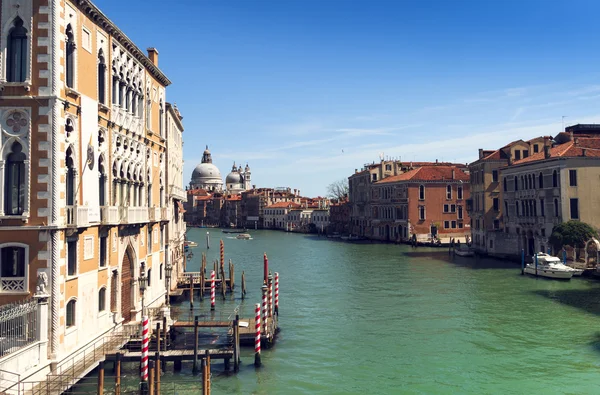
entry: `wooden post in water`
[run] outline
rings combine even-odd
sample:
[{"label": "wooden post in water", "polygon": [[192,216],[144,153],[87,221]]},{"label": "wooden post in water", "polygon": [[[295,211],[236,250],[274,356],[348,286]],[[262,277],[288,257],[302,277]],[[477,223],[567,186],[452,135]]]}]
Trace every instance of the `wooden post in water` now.
[{"label": "wooden post in water", "polygon": [[233,331],[234,351],[234,372],[239,372],[240,355],[239,332],[239,316],[237,313],[236,315],[233,327]]},{"label": "wooden post in water", "polygon": [[160,356],[160,352],[156,352],[155,355],[155,383],[156,381],[155,388],[156,394],[160,394],[161,382],[161,367]]},{"label": "wooden post in water", "polygon": [[208,231],[207,232],[206,241],[207,245],[207,249],[211,248],[210,247],[210,235]]},{"label": "wooden post in water", "polygon": [[242,286],[241,284],[242,289],[241,292],[242,300],[246,299],[245,298],[246,292],[245,273],[246,272],[242,271],[241,282]]},{"label": "wooden post in water", "polygon": [[211,368],[211,358],[209,352],[209,350],[205,350],[206,370],[206,382],[207,394],[210,395],[211,379],[210,380],[211,374],[210,375]]},{"label": "wooden post in water", "polygon": [[155,372],[154,365],[155,367],[154,361],[150,360],[149,363],[149,372],[148,376],[149,382],[149,395],[153,395],[155,394],[154,389],[154,370]]},{"label": "wooden post in water", "polygon": [[120,352],[116,353],[115,366],[115,395],[120,395],[121,393],[121,363],[122,355]]},{"label": "wooden post in water", "polygon": [[167,351],[167,317],[163,317],[163,351]]},{"label": "wooden post in water", "polygon": [[521,252],[521,274],[524,275],[525,261],[524,249],[522,249]]},{"label": "wooden post in water", "polygon": [[213,270],[216,274],[218,277],[218,270],[217,266],[218,264],[216,260],[213,263]]},{"label": "wooden post in water", "polygon": [[268,279],[268,260],[266,252],[264,253],[263,262],[264,267],[263,274],[263,281],[266,285],[266,283]]},{"label": "wooden post in water", "polygon": [[222,267],[221,278],[222,276],[221,287],[221,291],[223,299],[224,301],[226,298],[227,285],[226,283],[225,272],[223,268]]},{"label": "wooden post in water", "polygon": [[193,369],[193,373],[196,374],[198,373],[198,323],[199,319],[198,316],[195,316],[194,323],[194,348]]},{"label": "wooden post in water", "polygon": [[235,279],[234,272],[234,264],[233,264],[230,259],[229,279],[231,281],[229,282],[230,286],[230,288],[232,291],[233,292],[235,286],[235,282],[234,277]]},{"label": "wooden post in water", "polygon": [[105,363],[104,361],[100,361],[98,367],[97,389],[97,394],[99,395],[103,395],[104,391],[104,383]]},{"label": "wooden post in water", "polygon": [[189,291],[190,295],[189,297],[190,303],[190,308],[193,308],[193,288],[194,290],[193,283],[193,275],[191,274],[189,275],[190,287]]},{"label": "wooden post in water", "polygon": [[160,344],[161,328],[161,324],[162,323],[158,322],[156,324],[156,350],[157,352],[160,351]]},{"label": "wooden post in water", "polygon": [[204,395],[208,394],[207,389],[208,391],[207,383],[206,385],[207,378],[207,374],[206,365],[207,361],[203,358],[202,357],[201,363],[202,383],[202,394]]},{"label": "wooden post in water", "polygon": [[220,268],[223,269],[224,267],[224,243],[222,239],[220,241]]},{"label": "wooden post in water", "polygon": [[204,296],[205,284],[205,282],[206,280],[204,271],[202,271],[201,274],[201,281],[200,296],[200,300],[202,301]]}]

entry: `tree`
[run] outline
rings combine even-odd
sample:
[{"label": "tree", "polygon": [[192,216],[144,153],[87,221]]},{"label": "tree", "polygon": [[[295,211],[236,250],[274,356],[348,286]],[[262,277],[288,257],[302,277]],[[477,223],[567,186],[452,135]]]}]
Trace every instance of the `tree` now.
[{"label": "tree", "polygon": [[330,199],[336,199],[341,200],[348,196],[349,188],[347,179],[342,179],[337,181],[330,184],[327,188],[327,194]]},{"label": "tree", "polygon": [[576,220],[572,220],[565,222],[558,225],[553,228],[549,241],[556,251],[565,246],[580,247],[578,248],[584,247],[586,242],[593,237],[598,237],[597,232],[589,224]]}]

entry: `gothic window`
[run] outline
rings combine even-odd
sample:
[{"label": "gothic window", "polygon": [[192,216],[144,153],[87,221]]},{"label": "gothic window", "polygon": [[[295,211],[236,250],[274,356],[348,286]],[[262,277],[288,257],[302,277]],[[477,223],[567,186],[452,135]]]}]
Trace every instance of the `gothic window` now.
[{"label": "gothic window", "polygon": [[162,101],[161,101],[159,109],[159,133],[161,137],[164,137],[164,126],[163,124],[164,110]]},{"label": "gothic window", "polygon": [[[117,75],[114,75],[113,78],[112,97],[112,101],[113,105],[118,105],[119,103],[118,104],[119,83],[119,79]],[[113,71],[117,71],[115,70],[113,69]]]},{"label": "gothic window", "polygon": [[98,99],[101,104],[106,104],[106,66],[102,48],[99,50],[98,57]]},{"label": "gothic window", "polygon": [[6,64],[7,80],[9,82],[24,82],[26,78],[28,58],[27,55],[27,31],[23,25],[23,20],[18,17],[14,21],[13,26],[9,31],[7,43],[7,60]]},{"label": "gothic window", "polygon": [[14,142],[11,148],[11,152],[6,156],[5,171],[5,181],[4,211],[6,215],[22,215],[24,211],[26,189],[25,182],[25,164],[26,156],[20,143]]},{"label": "gothic window", "polygon": [[104,157],[100,156],[98,165],[99,181],[99,206],[106,206],[106,200],[107,178],[104,161]]},{"label": "gothic window", "polygon": [[65,126],[65,130],[66,138],[69,139],[71,135],[71,134],[74,130],[73,122],[72,119],[68,118],[67,118]]},{"label": "gothic window", "polygon": [[101,312],[105,311],[106,307],[106,287],[104,287],[100,289],[98,293],[98,311]]},{"label": "gothic window", "polygon": [[558,174],[556,170],[554,170],[553,173],[553,187],[558,187]]},{"label": "gothic window", "polygon": [[72,300],[67,303],[66,310],[66,327],[68,328],[72,327],[76,325],[76,300]]},{"label": "gothic window", "polygon": [[424,185],[420,185],[419,188],[419,200],[424,200],[425,198],[425,189]]},{"label": "gothic window", "polygon": [[6,246],[0,249],[0,292],[20,292],[27,291],[27,273],[26,250],[24,247],[16,246]]},{"label": "gothic window", "polygon": [[65,66],[66,82],[67,87],[72,88],[74,87],[74,70],[75,64],[74,59],[76,46],[73,32],[71,24],[68,24],[66,31],[66,62]]},{"label": "gothic window", "polygon": [[540,189],[544,187],[543,176],[543,175],[540,171],[538,178],[538,186]]},{"label": "gothic window", "polygon": [[67,206],[74,206],[76,199],[75,200],[76,193],[76,179],[75,162],[73,156],[73,152],[71,147],[67,150],[66,161],[67,172],[66,183],[66,192]]}]

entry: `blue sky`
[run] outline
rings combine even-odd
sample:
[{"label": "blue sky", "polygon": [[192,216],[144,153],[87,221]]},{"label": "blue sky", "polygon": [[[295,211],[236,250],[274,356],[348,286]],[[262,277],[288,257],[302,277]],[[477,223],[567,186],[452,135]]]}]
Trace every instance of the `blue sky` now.
[{"label": "blue sky", "polygon": [[328,183],[348,176],[364,164],[378,159],[380,153],[407,161],[439,160],[465,162],[474,161],[478,148],[498,148],[513,139],[557,134],[563,125],[578,123],[600,123],[600,26],[597,22],[600,1],[512,1],[446,1],[238,0],[161,1],[155,0],[97,0],[96,5],[142,49],[153,46],[160,50],[159,66],[174,83],[168,89],[167,100],[176,103],[184,116],[185,179],[187,183],[207,143],[224,178],[234,161],[251,164],[253,185],[299,188],[303,195],[324,195]]}]

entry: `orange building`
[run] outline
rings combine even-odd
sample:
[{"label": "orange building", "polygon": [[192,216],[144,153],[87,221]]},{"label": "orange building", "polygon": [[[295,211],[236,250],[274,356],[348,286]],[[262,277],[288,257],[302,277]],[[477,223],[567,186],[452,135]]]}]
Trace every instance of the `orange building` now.
[{"label": "orange building", "polygon": [[[166,87],[171,83],[158,67],[158,50],[151,48],[145,54],[89,0],[8,0],[1,3],[0,24],[3,32],[0,80],[0,113],[2,153],[0,179],[3,192],[0,201],[0,304],[27,303],[34,294],[48,301],[49,328],[42,327],[36,334],[39,345],[36,356],[13,353],[15,359],[0,358],[0,370],[17,371],[22,377],[60,367],[76,351],[131,322],[141,320],[143,295],[147,306],[161,306],[165,300],[165,228],[172,215],[166,211],[166,154],[165,111]],[[142,295],[139,279],[144,276],[148,278],[146,291]]]},{"label": "orange building", "polygon": [[469,176],[464,166],[437,164],[431,164],[422,164],[417,168],[395,176],[391,176],[375,183],[371,191],[372,238],[389,241],[407,241],[415,238],[419,241],[429,242],[436,238],[445,243],[455,238],[464,242],[470,233],[470,220],[464,205],[470,194]]}]

